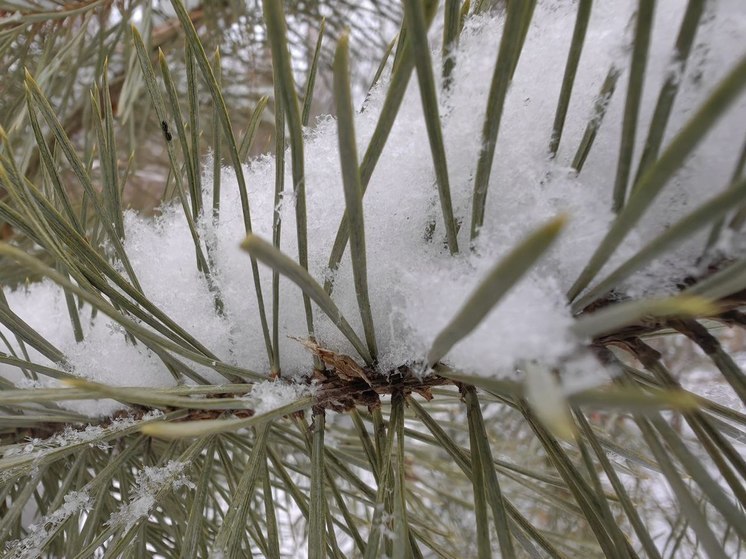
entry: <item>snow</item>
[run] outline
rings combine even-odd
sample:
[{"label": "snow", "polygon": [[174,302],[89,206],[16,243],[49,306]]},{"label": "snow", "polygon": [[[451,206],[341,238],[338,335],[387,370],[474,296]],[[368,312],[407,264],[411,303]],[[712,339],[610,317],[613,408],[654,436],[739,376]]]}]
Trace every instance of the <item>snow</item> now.
[{"label": "snow", "polygon": [[182,473],[187,464],[173,460],[162,467],[146,467],[136,474],[136,487],[133,492],[133,496],[127,503],[123,503],[117,511],[113,513],[107,521],[107,524],[117,529],[122,527],[125,532],[129,531],[140,519],[147,517],[155,504],[158,493],[164,490],[171,490],[176,491],[184,487],[194,489],[195,485]]},{"label": "snow", "polygon": [[265,381],[253,385],[251,392],[243,397],[258,416],[292,403],[303,397],[307,396],[313,393],[313,387],[301,384],[287,384],[280,381]]},{"label": "snow", "polygon": [[[113,420],[108,426],[96,425],[89,425],[80,430],[68,425],[60,432],[44,439],[36,438],[29,439],[25,442],[14,445],[9,445],[4,448],[3,457],[30,455],[41,457],[46,451],[64,448],[73,445],[82,445],[87,443],[91,446],[95,446],[101,449],[106,449],[110,447],[104,439],[110,438],[114,434],[141,424],[132,417],[123,417]],[[163,413],[159,410],[153,410],[143,415],[140,421],[145,422],[162,417]]]},{"label": "snow", "polygon": [[[458,238],[462,253],[449,256],[415,74],[364,199],[369,287],[382,371],[424,358],[432,342],[492,266],[529,233],[563,211],[571,218],[555,246],[485,319],[475,331],[451,350],[444,361],[466,372],[500,377],[514,374],[518,363],[535,361],[553,367],[576,355],[582,342],[570,332],[573,320],[564,296],[614,219],[610,209],[622,117],[636,1],[595,2],[558,156],[549,160],[548,145],[575,17],[574,3],[546,0],[538,4],[506,102],[494,161],[483,229],[470,251],[469,237],[473,183],[485,109],[502,26],[499,15],[470,18],[461,37],[451,90],[439,97],[455,217],[463,223]],[[126,248],[146,296],[222,360],[259,372],[269,372],[248,256],[238,248],[245,234],[234,171],[223,168],[219,222],[202,218],[199,229],[211,245],[215,277],[225,305],[225,315],[216,315],[212,296],[195,263],[194,247],[180,206],[167,206],[155,221],[130,212],[125,215]],[[661,84],[668,72],[676,72],[682,84],[665,139],[669,141],[740,57],[746,28],[746,6],[738,0],[709,2],[686,70],[673,60],[673,47],[686,3],[681,0],[663,0],[658,3],[638,127],[634,173]],[[86,340],[75,343],[61,290],[47,280],[6,294],[12,309],[67,355],[73,373],[110,385],[165,386],[175,382],[159,359],[142,345],[129,344],[118,325],[100,314],[91,320],[88,308],[81,313]],[[662,192],[652,209],[616,252],[605,270],[622,262],[671,223],[727,186],[743,142],[746,102],[742,95]],[[344,208],[335,120],[327,116],[308,131],[305,152],[310,273],[321,283],[328,276],[327,259]],[[300,289],[281,279],[280,351],[283,376],[292,378],[311,372],[311,356],[294,338],[307,336]],[[703,251],[705,231],[634,276],[627,286],[634,295],[669,293],[680,278],[690,273]],[[274,158],[265,155],[244,167],[255,233],[271,240],[274,205]],[[612,64],[623,71],[592,150],[580,175],[569,167],[592,111],[599,88]],[[333,300],[361,336],[362,332],[348,251],[334,278]],[[382,84],[373,91],[355,122],[361,159],[377,120],[386,90],[386,72]],[[288,155],[284,195],[279,210],[282,217],[282,251],[297,258],[294,200]],[[355,351],[327,318],[314,306],[317,339],[324,347],[353,356]],[[118,404],[104,401],[64,404],[92,415],[111,412]],[[592,360],[579,360],[583,386],[604,378]],[[271,321],[271,270],[260,266],[266,309]],[[743,234],[718,245],[738,255],[744,250]],[[16,383],[23,378],[18,370],[0,364],[0,375]],[[211,199],[211,162],[205,161],[205,200]],[[223,378],[204,367],[194,369],[218,383]],[[46,359],[29,349],[33,361],[48,364]],[[289,393],[265,401],[281,402]],[[270,384],[265,395],[280,388]]]},{"label": "snow", "polygon": [[83,512],[92,506],[93,500],[86,490],[72,491],[64,496],[64,503],[56,510],[40,519],[38,523],[29,525],[28,529],[29,535],[25,539],[7,543],[4,557],[11,559],[34,559],[41,556],[47,540],[54,536],[54,530],[74,514]]}]

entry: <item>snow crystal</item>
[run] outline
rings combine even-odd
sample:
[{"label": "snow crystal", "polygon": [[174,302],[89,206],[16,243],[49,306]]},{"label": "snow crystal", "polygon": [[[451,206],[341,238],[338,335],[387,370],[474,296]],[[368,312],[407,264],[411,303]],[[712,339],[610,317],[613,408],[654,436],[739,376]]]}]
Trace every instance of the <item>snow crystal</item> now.
[{"label": "snow crystal", "polygon": [[123,503],[117,511],[113,513],[107,521],[107,525],[123,528],[125,532],[130,530],[140,519],[147,517],[155,504],[158,493],[166,489],[175,491],[183,487],[195,488],[194,484],[182,473],[187,464],[173,460],[162,467],[146,467],[136,474],[136,487],[133,491],[133,496],[128,503]]},{"label": "snow crystal", "polygon": [[[473,184],[488,93],[502,29],[500,15],[473,17],[467,23],[455,53],[452,87],[439,98],[455,218],[462,224],[458,238],[461,254],[448,255],[429,146],[415,74],[364,198],[369,287],[382,371],[423,358],[432,342],[492,266],[531,231],[563,211],[570,216],[569,224],[549,253],[487,316],[477,329],[449,352],[444,361],[467,372],[483,375],[513,375],[517,362],[537,361],[555,367],[577,352],[579,342],[569,331],[573,321],[564,295],[607,231],[614,215],[610,211],[637,1],[595,2],[557,157],[548,158],[548,145],[576,13],[574,2],[539,1],[507,98],[493,164],[483,229],[471,248],[469,238]],[[168,206],[155,221],[130,212],[125,215],[126,248],[145,295],[225,362],[261,372],[269,372],[249,260],[238,247],[245,234],[236,179],[231,169],[223,168],[220,220],[202,219],[198,227],[210,244],[215,277],[226,311],[217,315],[208,285],[196,268],[193,244],[180,206]],[[666,134],[667,143],[744,53],[737,48],[746,32],[746,6],[739,0],[710,1],[686,69],[676,59],[673,48],[686,4],[678,0],[662,0],[657,6],[640,113],[633,170],[634,175],[662,82],[674,72],[681,85]],[[174,384],[164,365],[142,345],[131,345],[106,316],[84,317],[85,342],[75,343],[61,290],[47,281],[7,294],[11,308],[67,355],[73,372],[105,384],[153,386]],[[691,209],[727,186],[743,140],[746,100],[741,97],[715,127],[662,192],[654,206],[614,254],[608,266],[615,267]],[[329,276],[328,257],[344,207],[335,119],[321,118],[307,136],[305,152],[310,273],[321,282]],[[308,374],[312,358],[294,338],[307,336],[300,290],[284,278],[280,279],[280,351],[283,376]],[[636,294],[664,293],[690,272],[704,248],[706,231],[635,275],[627,287]],[[274,158],[265,156],[245,166],[254,232],[269,240],[274,210]],[[595,106],[600,87],[612,65],[622,73],[583,171],[575,174],[570,165]],[[334,277],[334,300],[354,328],[362,333],[348,250]],[[297,251],[290,157],[286,157],[286,187],[279,209],[282,219],[282,251],[296,258]],[[359,150],[365,151],[383,103],[387,73],[355,119]],[[316,335],[322,346],[354,356],[351,345],[315,306]],[[270,382],[250,396],[273,406],[285,401]],[[259,266],[265,301],[271,301],[271,270]],[[106,405],[68,403],[90,413],[103,413]],[[211,164],[208,160],[203,181],[207,199],[211,197]],[[0,374],[15,382],[21,378],[16,370],[0,364]],[[592,362],[580,367],[593,378],[603,379]],[[214,371],[197,367],[201,374],[219,381]],[[728,248],[746,244],[727,238]],[[48,363],[34,351],[33,360]]]},{"label": "snow crystal", "polygon": [[6,547],[6,559],[33,559],[41,556],[42,549],[49,538],[54,535],[53,531],[72,515],[88,509],[92,506],[92,499],[86,490],[72,491],[64,496],[64,503],[55,511],[45,516],[35,524],[28,526],[29,536],[22,540],[8,543]]},{"label": "snow crystal", "polygon": [[[37,453],[40,457],[44,450],[62,448],[72,445],[89,443],[103,449],[108,448],[108,443],[102,441],[103,438],[112,434],[132,427],[137,424],[133,417],[116,418],[108,426],[90,425],[81,430],[68,425],[61,431],[45,439],[33,438],[22,444],[6,446],[4,454],[5,457]],[[159,410],[153,410],[142,416],[141,422],[149,421],[160,417],[164,414]]]},{"label": "snow crystal", "polygon": [[254,384],[250,393],[242,398],[248,402],[249,407],[258,415],[269,412],[273,410],[292,403],[302,397],[310,395],[313,391],[313,387],[307,385],[274,381],[267,381]]}]

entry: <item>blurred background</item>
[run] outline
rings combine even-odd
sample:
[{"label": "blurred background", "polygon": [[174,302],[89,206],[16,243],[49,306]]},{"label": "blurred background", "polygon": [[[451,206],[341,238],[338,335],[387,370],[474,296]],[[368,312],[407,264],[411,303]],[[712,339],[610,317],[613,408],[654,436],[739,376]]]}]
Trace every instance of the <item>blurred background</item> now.
[{"label": "blurred background", "polygon": [[[103,84],[93,82],[108,61],[108,83],[116,129],[117,162],[124,205],[151,215],[170,193],[167,187],[169,165],[159,126],[148,96],[130,37],[130,24],[137,27],[157,67],[159,49],[164,52],[181,99],[187,104],[184,35],[169,1],[154,0],[82,0],[0,1],[0,118],[22,172],[35,183],[41,170],[27,115],[23,85],[23,72],[28,69],[52,103],[65,128],[95,174],[97,165],[94,128],[88,125],[92,111],[89,91]],[[206,2],[188,1],[184,3],[212,61],[219,51],[219,74],[237,138],[241,138],[260,97],[270,97],[248,157],[274,150],[274,126],[271,58],[263,29],[260,0],[223,0]],[[309,123],[318,115],[331,112],[330,61],[337,35],[346,27],[351,28],[354,63],[354,84],[361,99],[369,84],[364,81],[374,74],[400,22],[399,3],[393,0],[350,2],[337,0],[311,1],[285,1],[298,92],[303,95],[323,18],[325,25]],[[201,159],[214,148],[212,135],[203,132],[212,130],[212,101],[205,88],[200,88]],[[77,186],[71,186],[74,203],[84,202]],[[4,224],[1,235],[6,239],[14,232]]]}]

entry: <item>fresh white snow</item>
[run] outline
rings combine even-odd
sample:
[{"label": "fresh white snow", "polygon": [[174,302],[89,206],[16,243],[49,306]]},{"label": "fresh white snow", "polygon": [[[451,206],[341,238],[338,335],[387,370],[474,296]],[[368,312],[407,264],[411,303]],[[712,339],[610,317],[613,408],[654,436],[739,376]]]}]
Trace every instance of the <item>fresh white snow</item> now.
[{"label": "fresh white snow", "polygon": [[[455,215],[463,224],[458,238],[462,252],[453,258],[448,253],[415,73],[404,103],[364,198],[369,286],[382,370],[423,358],[432,342],[490,268],[526,235],[562,211],[570,215],[569,224],[556,245],[467,338],[451,349],[444,361],[466,372],[501,377],[514,374],[517,363],[534,360],[553,366],[576,354],[581,343],[570,331],[573,320],[564,295],[609,227],[613,216],[610,209],[627,80],[636,1],[595,2],[558,156],[550,161],[547,149],[575,17],[573,2],[539,1],[505,106],[490,183],[484,226],[472,251],[468,240],[473,185],[485,109],[502,26],[499,16],[470,18],[460,40],[452,89],[439,97]],[[214,225],[209,217],[199,223],[204,239],[211,239],[217,281],[225,304],[226,316],[216,315],[212,296],[195,264],[194,249],[180,206],[167,206],[155,221],[130,212],[125,215],[126,248],[147,297],[223,360],[259,372],[269,372],[248,257],[238,246],[245,235],[235,177],[228,167],[223,170],[220,220]],[[84,342],[75,343],[61,289],[47,281],[7,293],[10,307],[67,355],[74,373],[111,385],[166,386],[175,382],[160,360],[143,346],[128,343],[120,326],[100,314],[89,321],[89,310],[83,311]],[[741,97],[666,187],[653,208],[613,256],[610,266],[622,262],[669,224],[727,186],[744,139],[746,100]],[[669,140],[746,50],[746,6],[738,0],[709,2],[665,137]],[[344,208],[335,120],[328,116],[308,130],[305,152],[310,273],[323,284],[330,249]],[[673,46],[686,4],[683,0],[663,0],[658,3],[638,128],[636,152],[639,156],[659,91],[667,71],[681,71],[672,65]],[[307,336],[300,290],[284,278],[281,282],[280,349],[283,375],[294,376],[311,372],[311,356],[293,337]],[[669,293],[676,281],[690,272],[703,248],[706,231],[635,276],[630,288],[636,293]],[[266,155],[245,165],[254,232],[271,240],[274,205],[274,158]],[[569,168],[603,80],[613,62],[623,72],[590,156],[579,177]],[[335,276],[334,301],[362,337],[362,333],[348,252]],[[284,197],[279,209],[282,217],[282,251],[297,258],[294,200],[288,155]],[[373,130],[386,90],[387,73],[355,121],[361,158]],[[316,337],[323,346],[354,356],[351,345],[315,306]],[[116,403],[69,402],[68,406],[91,414],[110,413]],[[271,317],[271,271],[260,265],[267,314]],[[19,370],[0,364],[0,376],[21,383]],[[210,161],[203,177],[206,201],[211,197]],[[596,364],[581,365],[586,375],[598,375]],[[197,367],[201,374],[222,383],[217,373]],[[31,351],[31,360],[47,364],[47,359]],[[430,241],[426,231],[436,223]],[[737,250],[742,238],[730,244]]]}]

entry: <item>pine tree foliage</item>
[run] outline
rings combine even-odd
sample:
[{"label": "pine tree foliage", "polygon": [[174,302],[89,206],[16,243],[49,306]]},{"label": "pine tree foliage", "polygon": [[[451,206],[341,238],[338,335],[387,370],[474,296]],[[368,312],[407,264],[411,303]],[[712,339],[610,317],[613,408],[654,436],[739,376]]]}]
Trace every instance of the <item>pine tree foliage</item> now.
[{"label": "pine tree foliage", "polygon": [[[740,409],[684,388],[661,354],[674,348],[673,361],[697,346],[701,363],[746,403],[746,379],[726,338],[746,325],[741,309],[746,281],[743,259],[722,260],[704,276],[681,285],[681,294],[663,300],[619,296],[619,288],[632,272],[699,228],[711,227],[713,240],[741,229],[744,206],[743,156],[728,191],[701,205],[610,274],[604,265],[653,200],[746,86],[746,59],[742,59],[678,133],[665,141],[666,109],[678,85],[666,84],[637,169],[634,130],[653,2],[639,2],[617,169],[613,224],[568,294],[577,332],[599,363],[619,371],[608,384],[565,395],[557,370],[526,362],[527,382],[478,375],[446,365],[444,357],[546,253],[566,224],[562,215],[527,236],[497,263],[435,340],[427,354],[387,372],[377,369],[376,331],[366,279],[366,244],[375,243],[374,233],[365,229],[362,202],[369,177],[386,143],[385,132],[362,153],[355,144],[351,39],[341,22],[360,8],[401,24],[372,82],[391,71],[379,127],[391,129],[409,79],[417,80],[432,153],[444,242],[453,259],[459,256],[459,228],[479,236],[503,104],[531,22],[535,2],[403,1],[402,6],[387,3],[283,2],[102,2],[3,2],[0,12],[0,60],[4,77],[0,99],[0,219],[7,242],[0,243],[0,334],[0,362],[24,373],[25,385],[0,378],[0,537],[6,557],[511,557],[740,557],[746,537],[746,462],[742,454],[746,417]],[[244,240],[247,275],[262,293],[258,269],[268,266],[275,274],[260,308],[278,308],[280,276],[302,289],[313,362],[305,388],[274,406],[258,406],[251,391],[267,390],[268,378],[284,386],[275,311],[261,317],[270,370],[254,371],[221,360],[145,296],[122,243],[124,186],[148,162],[143,153],[158,144],[169,172],[162,199],[176,199],[190,225],[197,267],[211,286],[212,258],[195,220],[208,204],[200,187],[200,155],[208,146],[239,178],[261,121],[276,131],[279,161],[289,145],[298,229],[298,258],[282,253],[279,241],[252,234],[248,218]],[[466,19],[489,9],[503,10],[505,20],[484,128],[484,148],[476,157],[471,224],[454,218],[434,75],[442,72],[444,88],[458,59],[433,68],[427,31],[440,8],[446,44],[457,40]],[[67,356],[14,313],[4,294],[12,286],[43,277],[63,288],[73,329],[82,340],[81,317],[100,314],[114,319],[129,343],[147,346],[177,380],[176,387],[110,386],[73,375]],[[332,270],[349,250],[362,328],[357,331],[338,310],[331,284],[321,285],[308,271],[303,195],[304,141],[317,70],[327,60],[331,65],[346,209],[329,262]],[[557,155],[580,55],[593,2],[581,0],[548,150]],[[358,352],[354,358],[321,346],[313,337],[313,317],[326,314]],[[60,403],[93,399],[117,401],[124,408],[118,415],[95,420]],[[272,73],[266,92],[248,91],[236,64],[221,64],[220,57],[232,56],[256,73]],[[697,27],[705,1],[689,0],[678,46],[682,57]],[[572,164],[580,174],[604,115],[601,102]],[[252,48],[223,53],[225,29],[250,30]],[[650,479],[667,484],[676,505],[662,510],[650,496]],[[379,40],[362,24],[351,32],[361,42]],[[612,95],[619,75],[612,67],[601,95]],[[209,383],[198,371],[202,366],[222,375],[221,383]],[[41,365],[28,356],[30,347],[55,365]],[[213,290],[216,310],[224,304],[218,289]],[[271,95],[274,116],[263,113]]]}]

